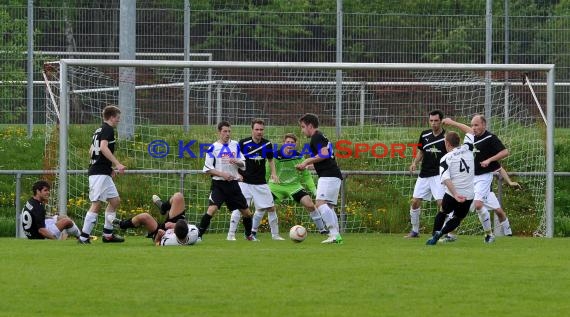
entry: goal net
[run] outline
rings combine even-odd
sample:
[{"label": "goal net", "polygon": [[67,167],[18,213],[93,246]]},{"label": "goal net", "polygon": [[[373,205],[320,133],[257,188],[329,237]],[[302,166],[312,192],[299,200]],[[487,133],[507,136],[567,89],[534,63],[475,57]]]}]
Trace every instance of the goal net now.
[{"label": "goal net", "polygon": [[[437,65],[432,68],[376,64],[342,64],[342,83],[337,85],[335,69],[329,66],[269,63],[195,62],[140,61],[127,65],[117,60],[64,60],[67,64],[64,73],[60,63],[47,63],[44,71],[46,86],[46,145],[45,168],[59,170],[60,130],[67,131],[66,152],[68,173],[57,174],[53,185],[65,184],[65,191],[58,189],[53,204],[81,222],[89,205],[86,169],[89,161],[88,152],[92,133],[101,123],[101,111],[107,105],[132,108],[132,118],[122,117],[121,125],[132,123],[132,135],[118,135],[115,155],[131,172],[114,179],[122,199],[119,217],[128,217],[141,212],[150,212],[157,218],[161,217],[151,202],[151,195],[156,194],[165,199],[178,190],[185,195],[189,220],[197,223],[207,208],[210,178],[201,172],[204,161],[203,148],[217,140],[216,123],[223,119],[232,123],[232,139],[238,140],[251,135],[250,123],[253,118],[262,118],[266,121],[265,136],[279,146],[285,133],[295,133],[300,139],[300,148],[309,141],[301,134],[297,119],[304,113],[310,112],[319,115],[322,130],[334,144],[338,163],[346,175],[337,209],[344,232],[369,232],[404,233],[410,229],[409,218],[410,201],[417,176],[407,172],[421,131],[429,128],[429,112],[438,108],[457,121],[469,124],[472,115],[484,114],[488,121],[488,129],[499,137],[512,154],[501,162],[513,179],[522,184],[522,190],[511,189],[495,180],[492,189],[500,198],[516,235],[545,234],[547,185],[547,124],[539,109],[546,111],[547,98],[546,67],[514,65],[511,69],[489,70],[490,80],[485,80],[485,69],[471,65],[453,68]],[[279,201],[277,207],[282,233],[295,224],[302,224],[314,231],[314,226],[306,211],[291,200]],[[437,207],[434,201],[422,203],[421,230],[424,234],[431,232]],[[227,232],[230,214],[224,207],[212,220],[210,232]],[[481,234],[481,226],[476,215],[472,212],[461,225],[461,233]],[[126,80],[134,91],[134,103],[126,105],[119,102],[119,85]],[[120,66],[136,66],[136,76],[122,78]],[[534,91],[517,79],[526,75]],[[505,81],[505,70],[518,81]],[[61,95],[61,82],[66,83],[67,94]],[[265,219],[260,230],[269,230]],[[61,111],[63,102],[68,112]]]}]

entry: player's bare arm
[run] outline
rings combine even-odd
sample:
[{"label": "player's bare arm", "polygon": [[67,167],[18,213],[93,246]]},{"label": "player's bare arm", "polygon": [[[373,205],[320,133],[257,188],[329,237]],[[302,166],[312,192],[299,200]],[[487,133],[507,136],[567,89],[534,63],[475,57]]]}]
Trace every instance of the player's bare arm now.
[{"label": "player's bare arm", "polygon": [[235,165],[239,168],[244,168],[245,166],[245,162],[241,160],[235,158],[231,158],[229,161],[229,163]]},{"label": "player's bare arm", "polygon": [[108,140],[102,140],[100,143],[100,150],[103,155],[110,161],[114,164],[116,168],[121,174],[125,172],[126,166],[122,165],[118,160],[113,154],[109,148],[108,145]]},{"label": "player's bare arm", "polygon": [[464,132],[464,133],[468,133],[472,134],[474,133],[472,128],[462,123],[457,122],[450,118],[445,118],[442,120],[442,124],[452,126],[458,128]]},{"label": "player's bare arm", "polygon": [[409,168],[410,173],[416,172],[417,164],[422,161],[423,157],[423,153],[422,151],[418,151],[417,154],[413,160]]},{"label": "player's bare arm", "polygon": [[271,176],[270,177],[273,182],[277,184],[281,182],[280,181],[276,171],[275,160],[273,159],[268,159],[269,164],[271,172]]},{"label": "player's bare arm", "polygon": [[166,232],[162,229],[159,229],[156,234],[155,237],[154,241],[156,246],[159,246],[160,244],[160,242],[165,233]]},{"label": "player's bare arm", "polygon": [[328,147],[322,147],[317,155],[304,160],[303,162],[295,166],[298,170],[302,170],[306,169],[308,165],[314,165],[314,164],[322,161],[328,158],[330,158],[330,153]]},{"label": "player's bare arm", "polygon": [[447,186],[447,187],[452,194],[456,201],[460,202],[460,203],[465,201],[466,199],[466,197],[462,195],[461,195],[457,192],[455,187],[452,182],[451,179],[447,179],[443,181],[444,185]]},{"label": "player's bare arm", "polygon": [[482,167],[487,167],[490,163],[494,161],[498,161],[506,157],[510,154],[507,148],[500,151],[500,152],[493,156],[485,160],[480,163]]},{"label": "player's bare arm", "polygon": [[512,181],[509,176],[506,170],[502,167],[499,170],[500,175],[501,177],[509,186],[514,187],[518,189],[522,189],[522,186],[517,182]]},{"label": "player's bare arm", "polygon": [[219,171],[215,169],[211,169],[206,172],[207,173],[211,175],[221,177],[225,180],[227,181],[231,181],[235,179],[231,174],[221,171]]}]

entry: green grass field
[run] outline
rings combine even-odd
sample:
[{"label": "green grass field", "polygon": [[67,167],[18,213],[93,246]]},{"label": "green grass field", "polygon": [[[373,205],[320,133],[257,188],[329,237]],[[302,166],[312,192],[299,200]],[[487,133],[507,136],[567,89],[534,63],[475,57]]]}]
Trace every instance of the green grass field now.
[{"label": "green grass field", "polygon": [[263,234],[259,243],[240,240],[233,242],[225,241],[225,235],[207,234],[204,242],[196,246],[162,248],[154,247],[149,239],[129,236],[124,244],[105,245],[99,240],[88,246],[77,245],[74,240],[58,241],[33,241],[9,238],[0,238],[0,280],[1,316],[169,316],[505,316],[564,316],[569,312],[570,280],[570,239],[500,238],[494,244],[485,245],[480,236],[460,236],[459,242],[425,246],[426,235],[416,240],[404,240],[401,235],[347,234],[343,245],[322,245],[320,236],[310,235],[305,242],[298,244],[288,241],[271,241],[268,234]]}]

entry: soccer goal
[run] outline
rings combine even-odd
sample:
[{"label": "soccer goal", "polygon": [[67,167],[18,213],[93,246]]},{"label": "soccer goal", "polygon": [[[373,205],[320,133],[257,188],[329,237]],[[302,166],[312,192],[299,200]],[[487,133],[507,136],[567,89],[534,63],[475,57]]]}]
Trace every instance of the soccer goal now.
[{"label": "soccer goal", "polygon": [[[200,156],[203,145],[217,141],[216,123],[224,119],[232,124],[232,139],[250,136],[250,119],[261,118],[266,122],[265,136],[279,145],[285,133],[296,133],[302,145],[308,141],[300,132],[297,120],[303,113],[310,112],[320,115],[321,128],[334,144],[338,162],[346,177],[337,209],[345,232],[375,232],[402,233],[409,230],[409,205],[416,177],[408,172],[420,132],[429,128],[428,113],[439,108],[448,116],[468,125],[473,114],[484,114],[488,121],[488,130],[498,135],[512,154],[501,162],[508,172],[524,187],[513,191],[495,180],[493,191],[501,194],[502,203],[516,234],[553,236],[553,197],[554,65],[412,64],[344,63],[205,62],[64,59],[58,62],[45,64],[44,71],[46,86],[46,143],[45,168],[59,170],[53,182],[58,194],[53,197],[59,213],[82,217],[89,205],[87,175],[89,142],[94,129],[101,124],[101,110],[108,104],[119,105],[124,114],[121,124],[130,126],[119,132],[115,154],[132,172],[115,179],[123,202],[118,215],[126,216],[145,211],[155,212],[149,199],[153,193],[166,198],[176,191],[183,191],[188,206],[187,215],[196,222],[207,208],[210,179],[200,172],[204,161]],[[295,223],[314,230],[307,212],[289,200],[277,204],[282,232]],[[424,202],[421,223],[423,233],[431,232],[436,207],[434,202]],[[482,232],[477,217],[470,214],[461,226],[462,233],[475,234]],[[229,213],[222,210],[213,220],[211,230],[218,233],[227,230]],[[129,89],[135,97],[129,102],[120,101],[121,89]]]}]

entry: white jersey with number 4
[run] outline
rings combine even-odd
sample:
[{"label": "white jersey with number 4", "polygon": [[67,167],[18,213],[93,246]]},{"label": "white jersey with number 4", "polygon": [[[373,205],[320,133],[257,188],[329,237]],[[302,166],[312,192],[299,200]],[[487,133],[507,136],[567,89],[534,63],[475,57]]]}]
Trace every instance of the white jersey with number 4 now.
[{"label": "white jersey with number 4", "polygon": [[198,238],[198,228],[194,225],[188,223],[188,234],[185,239],[179,240],[176,236],[173,229],[167,229],[165,233],[162,237],[160,242],[160,246],[168,246],[187,245],[191,245],[195,244]]},{"label": "white jersey with number 4", "polygon": [[[458,194],[465,196],[468,201],[474,198],[474,176],[475,170],[474,166],[473,145],[474,138],[472,134],[466,134],[463,145],[452,150],[442,157],[440,161],[440,174],[442,184],[447,179],[451,180]],[[446,193],[452,196],[452,194],[446,186]]]}]

